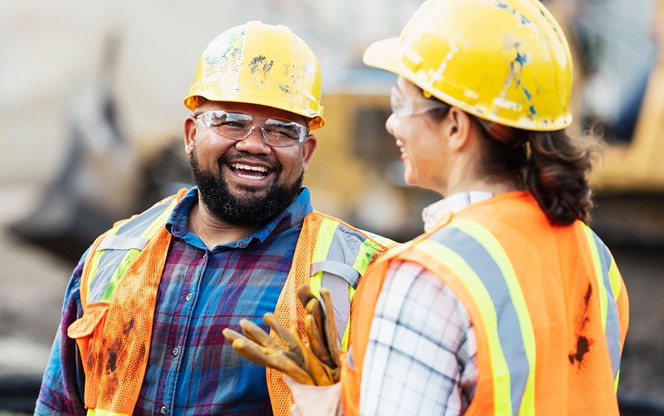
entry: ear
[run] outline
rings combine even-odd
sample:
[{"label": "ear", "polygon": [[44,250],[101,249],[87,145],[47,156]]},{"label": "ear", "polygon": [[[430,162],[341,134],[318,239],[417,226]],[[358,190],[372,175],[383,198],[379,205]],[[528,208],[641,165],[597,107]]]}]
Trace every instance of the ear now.
[{"label": "ear", "polygon": [[448,122],[445,126],[449,137],[448,144],[450,150],[459,151],[468,144],[472,127],[472,121],[469,114],[455,107],[451,107],[446,117]]},{"label": "ear", "polygon": [[191,115],[186,117],[184,121],[184,137],[185,151],[188,156],[193,152],[194,144],[197,133],[197,120]]},{"label": "ear", "polygon": [[308,170],[308,165],[311,158],[317,146],[317,140],[316,135],[310,134],[307,138],[303,145],[303,163],[304,171]]}]

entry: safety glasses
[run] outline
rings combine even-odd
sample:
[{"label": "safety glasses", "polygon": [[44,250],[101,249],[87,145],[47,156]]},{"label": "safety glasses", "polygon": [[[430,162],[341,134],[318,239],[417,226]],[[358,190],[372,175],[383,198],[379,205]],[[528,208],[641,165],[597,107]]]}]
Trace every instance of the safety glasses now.
[{"label": "safety glasses", "polygon": [[449,106],[444,103],[425,99],[426,98],[419,99],[415,99],[412,97],[407,97],[403,96],[397,87],[393,86],[391,90],[390,102],[392,113],[396,115],[397,117],[402,118],[408,117],[424,113],[432,110],[448,108]]},{"label": "safety glasses", "polygon": [[285,119],[277,118],[261,118],[246,113],[217,110],[215,111],[207,111],[195,116],[195,118],[202,121],[204,125],[218,134],[226,138],[237,141],[241,141],[245,139],[253,132],[256,127],[260,128],[265,143],[272,147],[286,147],[305,142],[309,132],[308,127],[300,123]]}]

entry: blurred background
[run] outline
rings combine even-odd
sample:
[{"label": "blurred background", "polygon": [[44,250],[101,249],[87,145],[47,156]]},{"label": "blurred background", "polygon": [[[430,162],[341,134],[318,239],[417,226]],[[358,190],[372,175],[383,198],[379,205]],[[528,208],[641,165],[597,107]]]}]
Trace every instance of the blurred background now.
[{"label": "blurred background", "polygon": [[[436,195],[404,186],[397,149],[383,127],[389,112],[389,89],[395,80],[391,75],[362,66],[361,54],[372,41],[396,35],[422,0],[243,0],[201,0],[195,3],[163,0],[25,1],[0,0],[0,237],[0,285],[4,294],[0,300],[0,414],[31,413],[58,321],[63,295],[71,271],[88,244],[115,221],[137,212],[191,181],[182,141],[182,124],[187,112],[182,103],[205,46],[224,29],[253,20],[289,26],[313,48],[322,65],[326,126],[318,133],[319,147],[306,178],[316,208],[341,217],[356,225],[404,241],[422,232],[420,209],[437,199]],[[574,132],[592,129],[606,137],[607,151],[592,179],[597,205],[593,226],[612,249],[628,288],[631,302],[631,324],[624,353],[619,392],[623,415],[664,415],[664,136],[664,41],[664,0],[551,0],[545,2],[560,21],[572,47],[575,63]]]}]

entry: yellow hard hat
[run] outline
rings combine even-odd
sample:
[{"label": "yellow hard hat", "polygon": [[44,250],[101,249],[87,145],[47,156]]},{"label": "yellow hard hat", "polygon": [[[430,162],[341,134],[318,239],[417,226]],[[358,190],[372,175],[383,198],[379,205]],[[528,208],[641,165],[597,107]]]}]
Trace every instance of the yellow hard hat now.
[{"label": "yellow hard hat", "polygon": [[383,69],[404,77],[421,88],[424,92],[476,116],[500,124],[534,131],[551,131],[563,129],[571,124],[570,98],[572,83],[572,62],[569,47],[561,28],[549,12],[538,0],[426,0],[407,23],[399,38],[386,39],[372,44],[365,52],[363,59],[367,65]]},{"label": "yellow hard hat", "polygon": [[277,108],[309,118],[309,128],[313,130],[324,126],[323,109],[320,103],[321,97],[321,71],[316,57],[307,44],[287,27],[280,25],[270,25],[257,21],[251,21],[246,24],[234,27],[222,33],[207,46],[200,59],[194,83],[190,84],[189,93],[184,100],[185,106],[192,111],[206,100],[251,103]]}]

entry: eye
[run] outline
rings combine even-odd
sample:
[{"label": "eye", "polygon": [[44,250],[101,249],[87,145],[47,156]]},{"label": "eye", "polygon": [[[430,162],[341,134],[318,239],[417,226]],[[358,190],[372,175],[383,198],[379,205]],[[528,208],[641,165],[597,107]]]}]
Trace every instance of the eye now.
[{"label": "eye", "polygon": [[267,120],[265,127],[266,131],[271,135],[281,138],[295,140],[299,140],[302,134],[304,127],[296,123],[292,122],[284,122],[276,120]]},{"label": "eye", "polygon": [[209,122],[210,126],[236,129],[243,129],[252,122],[251,116],[243,114],[235,113],[229,113],[221,111],[219,112],[213,112],[209,118]]}]

